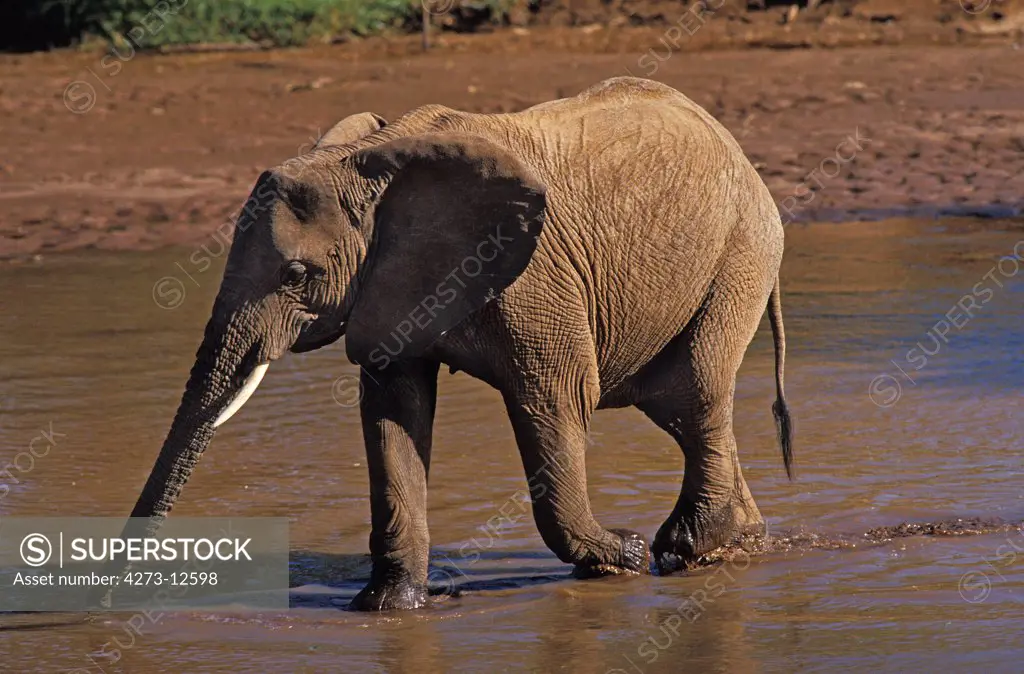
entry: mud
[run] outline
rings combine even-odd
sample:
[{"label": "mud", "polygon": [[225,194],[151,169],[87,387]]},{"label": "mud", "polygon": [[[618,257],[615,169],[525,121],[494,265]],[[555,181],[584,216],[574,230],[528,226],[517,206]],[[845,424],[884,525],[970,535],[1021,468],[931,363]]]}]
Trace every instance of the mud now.
[{"label": "mud", "polygon": [[[779,9],[737,13],[730,3],[680,34],[679,22],[695,15],[671,3],[610,5],[648,22],[638,27],[601,13],[584,26],[516,27],[487,34],[441,34],[434,49],[423,55],[416,36],[379,38],[328,47],[264,52],[159,55],[62,52],[0,57],[5,76],[0,97],[0,259],[21,259],[74,249],[137,250],[174,244],[220,246],[229,238],[233,216],[261,171],[308,149],[323,131],[344,115],[371,109],[391,119],[416,106],[434,102],[480,113],[508,112],[575,93],[607,77],[630,74],[661,80],[683,91],[714,114],[733,132],[777,199],[787,221],[924,211],[1017,213],[1024,200],[1024,72],[1021,68],[1016,5],[992,5],[974,16],[945,1],[883,21],[864,14],[867,2],[848,7],[828,3],[780,24]],[[568,24],[590,21],[575,2]],[[978,27],[990,25],[1008,29],[983,34]]]},{"label": "mud", "polygon": [[895,525],[874,527],[861,534],[819,533],[803,531],[783,532],[770,535],[758,534],[746,535],[701,557],[690,566],[691,571],[745,558],[807,552],[815,550],[846,550],[869,546],[881,546],[890,544],[896,539],[916,537],[942,538],[966,536],[976,536],[1024,532],[1024,522],[1005,522],[997,518],[985,518],[975,517],[918,523],[906,522]]},{"label": "mud", "polygon": [[[889,39],[926,36],[931,43],[956,36],[962,41],[970,35],[1012,34],[1019,26],[1016,19],[1024,4],[1017,0],[992,1],[988,0],[822,0],[805,1],[783,0],[702,0],[680,3],[669,0],[539,0],[528,12],[516,7],[510,13],[511,23],[525,25],[571,26],[601,24],[614,25],[681,25],[678,18],[680,4],[689,9],[696,17],[686,21],[686,25],[699,25],[711,17],[728,21],[728,26],[721,29],[724,34],[749,41],[753,31],[763,31],[783,44],[782,35],[793,35],[808,43],[833,44],[846,32],[856,35],[872,28],[890,28]],[[439,22],[443,25],[480,29],[482,25],[459,20],[460,11],[455,10],[456,17]],[[830,35],[821,36],[821,28],[829,29]]]}]

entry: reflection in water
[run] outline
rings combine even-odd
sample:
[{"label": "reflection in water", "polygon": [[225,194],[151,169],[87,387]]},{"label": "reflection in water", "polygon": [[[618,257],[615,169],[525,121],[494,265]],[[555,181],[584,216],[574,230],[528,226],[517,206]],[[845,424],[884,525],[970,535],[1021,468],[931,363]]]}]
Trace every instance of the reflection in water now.
[{"label": "reflection in water", "polygon": [[[220,432],[175,509],[175,516],[289,516],[292,521],[292,610],[282,615],[158,615],[125,632],[129,614],[38,630],[0,631],[0,650],[10,671],[98,670],[89,655],[107,672],[405,672],[492,671],[642,672],[947,668],[962,671],[1017,669],[1024,540],[1014,526],[986,535],[899,538],[880,544],[865,531],[896,524],[976,517],[1024,520],[1021,486],[1024,266],[1013,274],[1010,261],[985,278],[1024,238],[1020,223],[950,221],[790,226],[782,275],[789,347],[787,380],[797,431],[797,482],[786,481],[774,440],[771,342],[766,327],[750,348],[737,385],[736,426],[744,473],[775,537],[793,536],[795,550],[733,561],[686,576],[576,582],[544,546],[519,498],[527,484],[499,396],[478,381],[442,370],[429,500],[436,604],[416,614],[373,616],[339,611],[367,579],[368,488],[358,415],[335,382],[355,374],[340,345],[275,363],[258,393]],[[83,254],[0,268],[0,468],[4,468],[0,515],[127,515],[170,425],[217,286],[213,270],[171,310],[153,303],[153,285],[182,252],[146,254]],[[633,409],[597,413],[588,458],[590,494],[597,517],[608,527],[630,527],[652,535],[671,509],[679,487],[683,458],[671,440]],[[978,300],[968,319],[951,310],[968,294]],[[925,361],[906,355],[921,342],[931,352]]]}]

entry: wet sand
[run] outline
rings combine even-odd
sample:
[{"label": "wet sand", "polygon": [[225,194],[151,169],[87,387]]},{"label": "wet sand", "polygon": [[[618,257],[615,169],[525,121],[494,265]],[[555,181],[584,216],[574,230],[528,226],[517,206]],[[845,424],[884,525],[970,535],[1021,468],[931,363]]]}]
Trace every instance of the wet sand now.
[{"label": "wet sand", "polygon": [[[391,119],[421,104],[438,103],[473,112],[507,112],[575,93],[604,78],[628,74],[651,77],[677,87],[715,115],[733,132],[777,199],[786,221],[940,213],[1012,215],[1024,204],[1024,73],[1015,38],[940,47],[898,43],[871,46],[873,31],[891,31],[903,25],[864,21],[858,46],[842,49],[769,49],[754,41],[722,42],[741,25],[726,18],[710,18],[691,38],[668,40],[681,51],[667,51],[665,27],[529,28],[478,35],[444,35],[435,50],[423,56],[411,37],[318,48],[235,54],[138,55],[105,68],[102,53],[61,53],[0,57],[5,74],[0,102],[0,259],[20,259],[78,249],[131,250],[210,243],[219,227],[229,235],[235,214],[261,170],[306,151],[324,130],[348,114],[371,110]],[[933,22],[935,36],[961,35],[949,26]],[[798,29],[812,35],[835,34],[810,24]],[[784,26],[768,33],[785,36]]]}]

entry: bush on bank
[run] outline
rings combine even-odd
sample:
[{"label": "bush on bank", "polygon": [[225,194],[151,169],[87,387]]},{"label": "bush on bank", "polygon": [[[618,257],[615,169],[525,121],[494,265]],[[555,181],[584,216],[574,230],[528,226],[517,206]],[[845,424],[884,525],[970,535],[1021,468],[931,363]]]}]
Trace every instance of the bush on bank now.
[{"label": "bush on bank", "polygon": [[[73,45],[94,36],[112,43],[123,43],[126,37],[142,50],[178,44],[257,42],[280,46],[300,45],[347,35],[368,35],[392,29],[414,30],[420,28],[421,0],[3,0],[0,4],[0,51],[26,51]],[[480,0],[470,11],[491,18],[500,17],[507,0]],[[451,8],[459,4],[454,0],[425,0],[439,7]]]},{"label": "bush on bank", "polygon": [[[227,42],[267,42],[276,46],[299,45],[345,33],[367,34],[402,25],[413,18],[413,0],[167,0],[163,3],[140,0],[106,0],[111,6],[102,16],[95,28],[95,32],[114,42],[121,35],[133,36],[145,31],[142,48],[158,47],[162,45]],[[161,3],[169,9],[162,17],[158,12]]]}]

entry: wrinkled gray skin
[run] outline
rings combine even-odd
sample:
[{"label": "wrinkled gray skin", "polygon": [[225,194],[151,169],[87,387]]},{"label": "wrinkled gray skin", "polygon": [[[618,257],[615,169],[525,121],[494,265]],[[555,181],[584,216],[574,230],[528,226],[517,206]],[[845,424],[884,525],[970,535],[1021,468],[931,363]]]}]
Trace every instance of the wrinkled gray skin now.
[{"label": "wrinkled gray skin", "polygon": [[661,573],[677,570],[743,531],[764,526],[738,464],[732,418],[735,374],[767,306],[775,338],[777,398],[774,409],[789,470],[789,419],[782,388],[784,344],[777,277],[783,253],[783,230],[773,199],[731,135],[699,106],[671,88],[642,79],[616,77],[575,96],[513,114],[477,115],[435,106],[420,107],[390,124],[370,112],[346,118],[310,152],[262,174],[237,225],[225,273],[176,417],[132,516],[148,518],[153,531],[168,512],[214,434],[214,423],[257,368],[288,353],[318,349],[345,335],[348,358],[363,367],[361,413],[370,475],[373,577],[351,606],[371,610],[419,607],[426,602],[429,541],[426,517],[427,480],[439,364],[466,372],[501,391],[531,485],[535,522],[547,546],[581,576],[648,572],[650,552],[639,533],[606,530],[593,518],[586,488],[584,457],[590,417],[596,409],[636,406],[677,441],[686,459],[679,503],[656,535],[652,550]]}]

